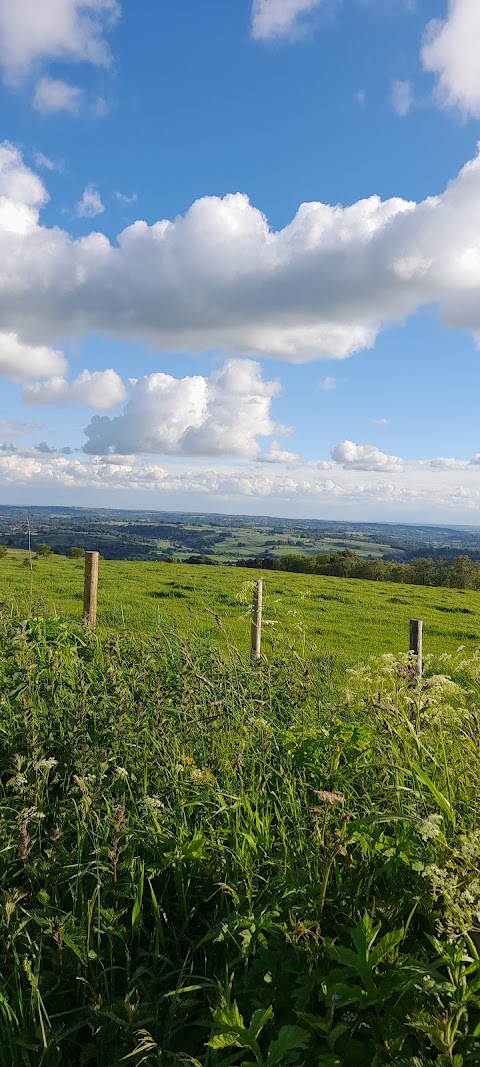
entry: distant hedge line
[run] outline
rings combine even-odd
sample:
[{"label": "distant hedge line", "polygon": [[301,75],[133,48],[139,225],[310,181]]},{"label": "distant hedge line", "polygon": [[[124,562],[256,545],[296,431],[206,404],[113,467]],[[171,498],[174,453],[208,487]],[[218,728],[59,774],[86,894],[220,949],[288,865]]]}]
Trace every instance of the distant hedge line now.
[{"label": "distant hedge line", "polygon": [[392,561],[363,559],[348,549],[332,554],[323,554],[310,557],[303,555],[287,555],[275,558],[271,557],[257,557],[246,560],[237,560],[236,566],[267,570],[314,574],[377,581],[382,581],[429,586],[437,586],[476,590],[480,590],[480,562],[475,561],[464,555],[460,555],[450,562],[442,558],[419,558],[404,563]]}]

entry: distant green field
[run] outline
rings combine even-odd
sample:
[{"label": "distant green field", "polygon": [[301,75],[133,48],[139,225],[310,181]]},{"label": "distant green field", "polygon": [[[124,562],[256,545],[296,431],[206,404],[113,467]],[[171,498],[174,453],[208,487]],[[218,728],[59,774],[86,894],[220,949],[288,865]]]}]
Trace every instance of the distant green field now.
[{"label": "distant green field", "polygon": [[[185,524],[182,529],[182,534],[186,531],[195,535],[211,532],[210,544],[204,546],[205,553],[220,562],[228,562],[269,554],[277,557],[286,555],[299,554],[311,556],[321,553],[332,553],[348,549],[354,550],[358,556],[380,559],[385,556],[402,559],[404,554],[401,550],[393,549],[388,543],[376,543],[366,538],[359,536],[354,539],[338,536],[333,538],[320,536],[312,538],[308,535],[298,537],[292,535],[292,531],[283,533],[279,532],[267,538],[264,529],[232,528],[228,536],[212,527],[198,525],[192,526]],[[163,552],[173,550],[178,560],[182,561],[192,554],[193,549],[183,547],[181,541],[177,544],[172,540],[155,540],[156,551]]]},{"label": "distant green field", "polygon": [[[269,657],[290,647],[307,656],[329,652],[348,664],[384,652],[400,653],[408,648],[409,618],[422,617],[425,627],[425,652],[452,651],[462,645],[471,651],[480,644],[480,593],[275,572],[265,572],[264,577],[264,611],[263,650]],[[221,648],[230,643],[244,653],[249,647],[249,622],[253,580],[262,573],[239,568],[191,566],[160,563],[101,561],[98,623],[101,630],[122,629],[147,635],[159,630],[200,638]],[[81,619],[83,588],[83,561],[72,561],[57,556],[33,562],[32,587],[29,567],[24,565],[25,553],[13,551],[0,561],[0,594],[4,612],[51,614],[70,620]]]}]

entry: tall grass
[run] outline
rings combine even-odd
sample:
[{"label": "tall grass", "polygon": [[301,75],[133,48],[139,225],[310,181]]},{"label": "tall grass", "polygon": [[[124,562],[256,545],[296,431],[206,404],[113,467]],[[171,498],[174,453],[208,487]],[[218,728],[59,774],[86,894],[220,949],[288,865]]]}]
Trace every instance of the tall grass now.
[{"label": "tall grass", "polygon": [[459,653],[429,664],[425,683],[415,687],[407,663],[387,657],[350,672],[326,656],[277,658],[253,667],[237,653],[158,634],[152,638],[96,636],[54,620],[34,617],[22,623],[9,619],[0,626],[0,787],[2,927],[0,967],[1,1067],[48,1065],[244,1065],[459,1064],[480,1062],[479,855],[480,658]]}]

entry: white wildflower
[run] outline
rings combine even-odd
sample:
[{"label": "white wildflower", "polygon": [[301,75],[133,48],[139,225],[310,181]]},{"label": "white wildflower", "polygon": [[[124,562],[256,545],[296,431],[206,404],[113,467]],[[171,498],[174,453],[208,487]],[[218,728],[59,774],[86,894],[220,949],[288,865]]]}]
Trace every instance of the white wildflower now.
[{"label": "white wildflower", "polygon": [[38,761],[36,765],[36,770],[43,770],[47,771],[47,773],[54,769],[58,765],[58,761],[53,757],[48,758],[44,758]]},{"label": "white wildflower", "polygon": [[190,777],[192,781],[198,784],[211,785],[215,785],[215,777],[209,769],[195,767],[190,770]]},{"label": "white wildflower", "polygon": [[154,812],[158,811],[163,810],[165,806],[158,796],[145,796],[143,799],[142,804],[145,809],[150,812]]},{"label": "white wildflower", "polygon": [[441,829],[440,824],[442,820],[442,815],[434,813],[430,815],[418,825],[418,831],[419,835],[425,842],[434,838],[440,833]]}]

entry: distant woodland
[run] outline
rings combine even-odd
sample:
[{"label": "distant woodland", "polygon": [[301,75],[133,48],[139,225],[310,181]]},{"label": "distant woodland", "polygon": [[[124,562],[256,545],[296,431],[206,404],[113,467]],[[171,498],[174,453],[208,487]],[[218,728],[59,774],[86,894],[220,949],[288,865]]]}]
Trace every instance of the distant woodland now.
[{"label": "distant woodland", "polygon": [[450,587],[460,589],[480,590],[480,563],[465,555],[461,555],[449,561],[444,558],[416,558],[404,563],[379,559],[375,560],[361,558],[348,549],[332,554],[322,554],[310,557],[301,554],[277,557],[258,557],[247,560],[238,560],[236,566],[256,569],[302,573],[375,581],[383,581],[428,586]]}]

